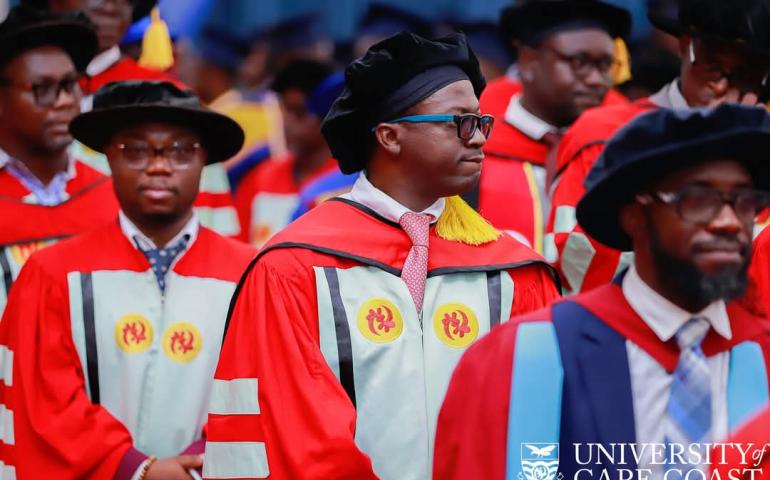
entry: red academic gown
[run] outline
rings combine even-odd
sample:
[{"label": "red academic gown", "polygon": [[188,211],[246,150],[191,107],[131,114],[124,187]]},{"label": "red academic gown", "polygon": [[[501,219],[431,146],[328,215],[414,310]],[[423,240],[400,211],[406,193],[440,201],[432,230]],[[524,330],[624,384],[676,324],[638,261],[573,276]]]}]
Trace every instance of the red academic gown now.
[{"label": "red academic gown", "polygon": [[638,115],[658,107],[646,99],[628,104],[595,108],[585,112],[562,137],[557,156],[557,176],[551,199],[551,204],[546,233],[546,257],[559,270],[565,293],[579,293],[607,283],[628,264],[619,251],[606,247],[588,236],[576,222],[575,209],[585,191],[583,181],[603,150],[604,146],[614,133]]},{"label": "red academic gown", "polygon": [[[545,181],[545,164],[552,147],[542,141],[532,139],[505,120],[505,113],[512,97],[522,90],[521,84],[505,75],[490,83],[480,97],[480,112],[495,115],[496,123],[484,148],[485,158],[479,189],[479,212],[498,228],[510,232],[519,239],[524,239],[539,252],[543,252],[543,234],[548,205]],[[614,90],[609,90],[602,105],[611,105],[628,102],[621,94]]]},{"label": "red academic gown", "polygon": [[[628,304],[618,283],[614,282],[585,293],[557,302],[542,310],[508,322],[477,343],[464,356],[455,370],[438,421],[433,478],[437,480],[472,479],[499,480],[515,477],[529,462],[540,460],[528,454],[525,444],[556,444],[560,450],[550,449],[558,464],[558,471],[566,478],[631,478],[632,474],[618,470],[637,468],[630,452],[624,462],[608,462],[597,457],[597,464],[579,465],[575,456],[575,445],[600,444],[609,449],[613,445],[637,443],[633,399],[626,341],[630,340],[671,373],[678,363],[679,349],[674,339],[664,343]],[[730,363],[726,393],[729,430],[734,433],[752,415],[765,408],[768,400],[768,375],[770,359],[770,324],[767,319],[754,316],[736,302],[727,307],[733,337],[728,341],[711,329],[701,345],[707,357],[730,350]],[[577,472],[586,467],[590,472]]]},{"label": "red academic gown", "polygon": [[5,169],[0,169],[0,217],[2,225],[0,229],[0,273],[2,277],[0,288],[0,315],[5,305],[8,291],[27,258],[35,251],[63,238],[95,228],[115,218],[118,208],[110,179],[84,163],[75,160],[75,176],[67,183],[66,190],[70,198],[57,206],[42,206],[34,203],[34,195],[18,180]]},{"label": "red academic gown", "polygon": [[293,215],[299,205],[299,193],[301,189],[324,174],[338,169],[337,162],[332,158],[300,182],[297,182],[294,176],[294,158],[290,155],[277,159],[270,159],[260,164],[244,177],[235,194],[235,203],[241,226],[241,239],[255,246],[262,246],[276,233],[288,225],[292,220]]},{"label": "red academic gown", "polygon": [[728,441],[742,445],[747,452],[743,455],[738,449],[730,449],[722,460],[720,449],[715,449],[712,456],[721,460],[712,464],[712,478],[736,480],[761,480],[770,478],[770,408],[758,415],[749,422]]},{"label": "red academic gown", "polygon": [[33,255],[22,270],[0,326],[0,400],[4,413],[1,420],[0,461],[20,479],[129,479],[146,455],[166,456],[179,453],[200,438],[213,374],[221,343],[227,308],[238,279],[255,253],[252,248],[201,227],[196,240],[183,252],[168,274],[165,296],[161,295],[154,275],[145,256],[126,239],[116,220],[106,226],[58,244]]},{"label": "red academic gown", "polygon": [[435,419],[453,366],[469,343],[513,312],[526,312],[548,303],[557,296],[548,266],[532,251],[508,237],[479,247],[443,240],[430,229],[428,278],[423,309],[419,314],[399,273],[412,243],[402,229],[353,201],[336,198],[326,201],[291,224],[264,247],[238,287],[215,379],[224,395],[211,399],[204,478],[264,478],[293,480],[330,478],[400,480],[428,478]]},{"label": "red academic gown", "polygon": [[745,295],[742,302],[747,308],[759,315],[766,316],[770,313],[770,229],[764,229],[754,240],[752,257],[749,269],[749,284]]}]

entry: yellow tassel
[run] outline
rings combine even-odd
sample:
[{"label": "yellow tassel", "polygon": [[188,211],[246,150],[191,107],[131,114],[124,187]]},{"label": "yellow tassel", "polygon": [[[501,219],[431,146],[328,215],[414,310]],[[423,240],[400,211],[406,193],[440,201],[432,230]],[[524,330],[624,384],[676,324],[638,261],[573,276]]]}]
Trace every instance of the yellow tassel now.
[{"label": "yellow tassel", "polygon": [[632,79],[630,57],[626,43],[622,38],[618,37],[614,39],[615,47],[614,61],[611,74],[614,85],[620,85]]},{"label": "yellow tassel", "polygon": [[446,203],[444,210],[436,224],[436,232],[438,236],[446,240],[455,241],[476,246],[495,241],[503,234],[495,228],[463,200],[458,196],[445,198]]},{"label": "yellow tassel", "polygon": [[151,22],[143,37],[142,44],[142,52],[138,62],[140,66],[151,69],[162,71],[169,69],[174,63],[172,44],[167,25],[161,18],[159,9],[156,7],[151,10]]}]

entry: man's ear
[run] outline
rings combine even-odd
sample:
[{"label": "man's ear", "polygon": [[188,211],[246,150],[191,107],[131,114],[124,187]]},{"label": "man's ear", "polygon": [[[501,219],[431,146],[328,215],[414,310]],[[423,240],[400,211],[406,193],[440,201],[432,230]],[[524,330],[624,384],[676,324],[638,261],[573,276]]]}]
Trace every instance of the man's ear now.
[{"label": "man's ear", "polygon": [[685,59],[691,63],[690,54],[690,45],[694,40],[692,36],[688,33],[686,33],[681,35],[678,39],[678,46],[680,58]]},{"label": "man's ear", "polygon": [[644,231],[646,228],[645,216],[644,215],[643,206],[636,202],[631,202],[620,208],[619,215],[619,220],[621,228],[627,235],[633,239],[637,239],[640,235],[644,235]]},{"label": "man's ear", "polygon": [[533,48],[523,44],[519,45],[517,60],[517,66],[520,78],[525,83],[531,83],[535,79],[534,70],[538,57],[537,51]]},{"label": "man's ear", "polygon": [[401,139],[402,127],[399,125],[381,123],[376,128],[374,133],[377,143],[390,154],[395,156],[399,154],[401,150]]}]

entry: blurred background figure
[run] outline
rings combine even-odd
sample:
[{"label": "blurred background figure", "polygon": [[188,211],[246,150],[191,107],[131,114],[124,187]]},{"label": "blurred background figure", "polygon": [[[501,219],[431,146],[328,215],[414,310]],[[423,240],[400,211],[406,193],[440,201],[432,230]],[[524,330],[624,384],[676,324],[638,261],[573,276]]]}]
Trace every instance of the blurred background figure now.
[{"label": "blurred background figure", "polygon": [[273,71],[281,70],[294,60],[304,59],[315,60],[321,62],[328,62],[332,60],[334,53],[334,43],[325,31],[322,14],[315,12],[289,18],[274,25],[268,32],[270,55],[270,66]]},{"label": "blurred background figure", "polygon": [[480,184],[472,202],[487,219],[537,251],[542,252],[545,219],[548,213],[548,187],[555,165],[555,154],[562,132],[586,109],[603,104],[626,102],[625,98],[611,88],[613,84],[612,67],[615,62],[615,38],[628,37],[632,19],[627,11],[605,2],[562,0],[519,0],[504,10],[499,21],[509,43],[517,49],[517,63],[504,75],[491,82],[480,98],[481,110],[496,116],[495,127],[484,149],[486,156]]},{"label": "blurred background figure", "polygon": [[297,60],[290,63],[277,74],[271,87],[279,96],[284,122],[284,126],[289,154],[282,157],[273,157],[253,169],[241,182],[236,193],[236,203],[243,232],[242,238],[252,244],[260,246],[274,234],[290,223],[299,204],[299,192],[306,185],[325,173],[339,171],[326,142],[321,134],[321,122],[326,115],[333,102],[342,91],[344,80],[341,72],[333,73],[333,69],[326,64],[312,60]]}]

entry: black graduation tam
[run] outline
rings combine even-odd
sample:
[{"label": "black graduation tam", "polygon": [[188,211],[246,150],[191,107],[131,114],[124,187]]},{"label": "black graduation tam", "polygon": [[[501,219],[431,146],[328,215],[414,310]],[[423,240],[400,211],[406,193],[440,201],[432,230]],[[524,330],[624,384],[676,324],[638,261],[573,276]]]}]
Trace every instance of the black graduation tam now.
[{"label": "black graduation tam", "polygon": [[4,65],[18,55],[28,50],[45,45],[53,45],[61,47],[70,55],[76,68],[80,71],[84,70],[97,51],[97,39],[95,29],[86,16],[80,13],[64,14],[55,14],[25,5],[19,5],[11,10],[6,18],[0,25],[0,65]]},{"label": "black graduation tam", "polygon": [[625,37],[629,34],[631,27],[631,15],[626,9],[597,0],[519,0],[514,4],[502,10],[500,22],[501,27],[506,37],[520,41],[528,45],[537,45],[548,36],[562,31],[589,28],[598,28],[604,30],[612,37]]},{"label": "black graduation tam", "polygon": [[340,168],[344,173],[352,173],[364,169],[374,146],[374,137],[371,129],[379,123],[388,120],[423,100],[442,87],[461,79],[469,79],[478,98],[486,85],[476,57],[470,47],[464,34],[456,33],[434,40],[429,40],[410,32],[402,32],[372,46],[364,56],[351,63],[345,70],[345,88],[332,106],[322,125],[322,132],[330,148],[333,157],[339,162]]},{"label": "black graduation tam", "polygon": [[577,206],[577,221],[586,232],[601,243],[619,250],[632,250],[631,239],[621,229],[619,218],[620,209],[650,184],[680,169],[699,163],[722,158],[735,159],[745,164],[751,172],[756,188],[770,190],[770,164],[765,157],[770,148],[770,116],[764,108],[725,104],[713,109],[689,109],[679,110],[659,109],[639,116],[612,137],[584,182],[587,191]]},{"label": "black graduation tam", "polygon": [[198,53],[203,60],[210,64],[218,66],[223,69],[230,72],[235,72],[239,67],[249,53],[249,46],[246,41],[227,31],[212,26],[208,26],[202,31],[196,45]]},{"label": "black graduation tam", "polygon": [[676,14],[658,9],[651,9],[648,14],[649,20],[659,29],[676,37],[686,33],[694,33],[714,37],[725,41],[739,43],[758,53],[770,55],[770,3],[765,0],[679,0]]},{"label": "black graduation tam", "polygon": [[154,81],[126,81],[108,83],[94,94],[93,109],[76,117],[70,124],[70,131],[77,140],[96,151],[103,152],[105,146],[119,130],[139,124],[150,122],[166,122],[186,127],[198,133],[208,153],[207,165],[233,157],[241,149],[244,139],[244,133],[240,126],[233,120],[201,105],[199,99],[190,92],[181,90],[170,82]]}]

